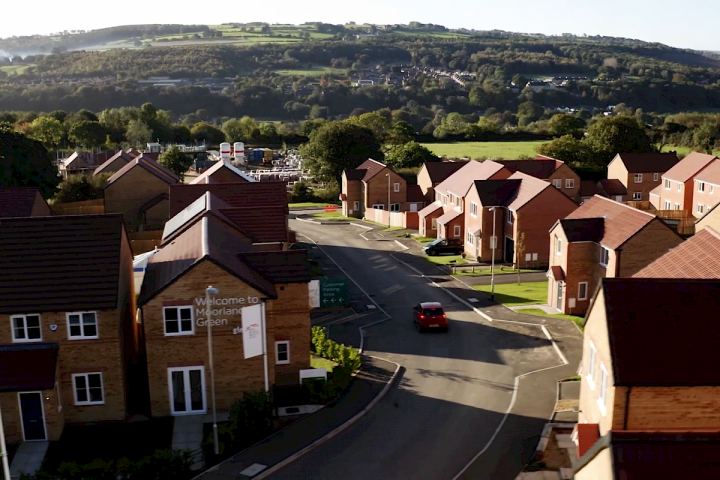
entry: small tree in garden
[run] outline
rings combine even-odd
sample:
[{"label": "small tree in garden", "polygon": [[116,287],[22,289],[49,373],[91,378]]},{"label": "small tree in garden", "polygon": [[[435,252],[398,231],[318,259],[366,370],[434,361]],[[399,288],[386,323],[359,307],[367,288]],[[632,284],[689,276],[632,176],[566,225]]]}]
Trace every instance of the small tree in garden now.
[{"label": "small tree in garden", "polygon": [[519,232],[518,235],[515,246],[516,262],[516,266],[518,278],[518,285],[522,284],[521,283],[521,262],[525,252],[526,247],[525,244],[525,236],[524,232]]}]

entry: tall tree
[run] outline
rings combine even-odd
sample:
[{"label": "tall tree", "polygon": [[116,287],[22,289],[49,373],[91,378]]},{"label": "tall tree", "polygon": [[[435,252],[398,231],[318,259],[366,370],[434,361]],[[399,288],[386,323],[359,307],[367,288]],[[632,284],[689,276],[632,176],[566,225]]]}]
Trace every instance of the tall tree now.
[{"label": "tall tree", "polygon": [[40,142],[31,139],[22,134],[15,132],[11,125],[0,123],[0,186],[32,186],[37,187],[45,198],[49,197],[54,191],[59,182],[58,172],[45,148]]},{"label": "tall tree", "polygon": [[584,140],[592,149],[600,162],[608,164],[617,153],[651,153],[657,150],[644,128],[638,123],[635,117],[627,116],[604,117],[590,127]]},{"label": "tall tree", "polygon": [[182,181],[186,172],[187,172],[193,161],[191,157],[187,155],[176,146],[173,146],[164,152],[158,157],[158,162],[176,174],[180,179]]},{"label": "tall tree", "polygon": [[128,124],[125,134],[126,139],[131,145],[136,147],[147,143],[151,141],[153,133],[148,124],[140,120],[131,120]]},{"label": "tall tree", "polygon": [[193,140],[202,141],[210,145],[218,145],[226,140],[225,133],[216,127],[207,123],[202,122],[193,126],[191,130],[191,136]]},{"label": "tall tree", "polygon": [[585,121],[581,118],[565,113],[560,113],[553,116],[548,122],[548,131],[553,135],[559,136],[578,133],[584,129],[585,125]]},{"label": "tall tree", "polygon": [[54,148],[58,146],[62,140],[65,133],[64,127],[61,122],[54,118],[48,116],[46,117],[40,117],[36,119],[30,124],[28,134],[30,137],[42,143],[49,148]]},{"label": "tall tree", "polygon": [[100,146],[106,141],[106,131],[100,123],[96,121],[80,120],[71,125],[68,132],[68,139],[76,145],[85,148],[95,148]]},{"label": "tall tree", "polygon": [[425,147],[414,141],[400,145],[396,145],[391,147],[386,153],[386,164],[393,169],[419,167],[428,162],[438,162],[442,160]]}]

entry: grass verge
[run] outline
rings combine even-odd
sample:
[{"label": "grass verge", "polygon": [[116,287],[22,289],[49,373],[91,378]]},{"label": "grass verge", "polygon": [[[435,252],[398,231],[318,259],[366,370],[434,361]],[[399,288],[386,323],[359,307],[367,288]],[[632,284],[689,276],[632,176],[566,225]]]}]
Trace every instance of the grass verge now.
[{"label": "grass verge", "polygon": [[562,314],[552,314],[548,313],[541,309],[529,308],[527,309],[520,309],[516,310],[516,312],[530,315],[547,317],[558,318],[571,321],[579,327],[582,332],[583,328],[584,317],[572,315]]},{"label": "grass verge", "polygon": [[[515,306],[542,304],[547,303],[547,281],[537,282],[524,283],[520,285],[514,284],[505,284],[495,285],[495,298],[498,302],[510,307]],[[476,290],[490,295],[491,285],[479,285],[472,287]]]},{"label": "grass verge", "polygon": [[405,230],[405,228],[403,227],[391,227],[384,229],[383,232],[392,232],[396,231]]},{"label": "grass verge", "polygon": [[430,237],[416,236],[412,236],[412,238],[416,241],[421,244],[426,244],[431,242],[437,239],[438,238]]},{"label": "grass verge", "polygon": [[287,206],[291,209],[296,208],[308,208],[312,207],[323,208],[327,205],[340,205],[336,202],[327,202],[323,203],[317,202],[301,202],[299,203],[291,203]]},{"label": "grass verge", "polygon": [[[486,268],[476,268],[474,272],[468,270],[456,271],[453,275],[460,276],[487,276],[491,275],[491,270]],[[509,269],[495,268],[495,275],[517,274],[517,270]],[[522,274],[527,273],[536,273],[540,270],[535,270],[521,269],[521,281],[522,279]]]},{"label": "grass verge", "polygon": [[330,360],[311,354],[310,359],[311,368],[315,369],[319,369],[323,368],[327,370],[328,372],[332,372],[333,370],[338,364]]},{"label": "grass verge", "polygon": [[446,255],[432,256],[424,255],[424,258],[430,262],[439,265],[448,265],[452,263],[456,265],[463,265],[467,263],[460,255]]},{"label": "grass verge", "polygon": [[343,216],[341,212],[325,212],[319,213],[313,215],[314,218],[325,221],[355,221],[356,219],[348,217]]}]

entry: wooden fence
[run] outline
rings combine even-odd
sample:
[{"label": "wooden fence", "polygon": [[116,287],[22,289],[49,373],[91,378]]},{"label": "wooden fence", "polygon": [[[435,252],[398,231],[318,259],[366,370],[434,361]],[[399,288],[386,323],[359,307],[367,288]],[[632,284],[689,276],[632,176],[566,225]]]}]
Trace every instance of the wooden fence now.
[{"label": "wooden fence", "polygon": [[60,203],[51,205],[51,208],[54,214],[59,215],[82,215],[101,214],[105,213],[104,199],[100,199],[88,200],[84,201],[64,203]]},{"label": "wooden fence", "polygon": [[129,232],[128,236],[130,240],[132,252],[134,256],[151,251],[160,246],[163,230],[146,230],[148,231]]}]

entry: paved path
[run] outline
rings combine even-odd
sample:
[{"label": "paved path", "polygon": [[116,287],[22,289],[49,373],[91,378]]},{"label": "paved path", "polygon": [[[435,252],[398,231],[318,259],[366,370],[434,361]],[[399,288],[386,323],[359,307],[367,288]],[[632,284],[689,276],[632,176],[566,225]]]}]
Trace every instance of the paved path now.
[{"label": "paved path", "polygon": [[20,478],[22,474],[33,475],[41,468],[45,455],[49,446],[49,442],[45,441],[41,442],[23,442],[18,448],[13,458],[10,468],[10,475],[12,480]]},{"label": "paved path", "polygon": [[[394,241],[374,241],[375,235],[360,237],[358,228],[346,225],[318,225],[291,221],[291,228],[321,244],[312,254],[327,257],[327,261],[336,265],[334,275],[351,277],[359,291],[365,295],[365,318],[346,322],[345,331],[331,331],[331,338],[348,336],[360,326],[367,325],[360,341],[368,353],[397,362],[404,367],[399,382],[365,417],[332,440],[275,473],[272,478],[382,479],[389,478],[447,479],[462,478],[513,479],[532,454],[543,427],[552,414],[556,396],[556,379],[573,375],[581,352],[579,333],[573,323],[519,314],[489,301],[421,258],[406,252]],[[410,313],[413,304],[433,300],[442,301],[450,319],[450,333],[419,335],[412,327]],[[555,346],[546,336],[543,327],[560,337]],[[474,312],[474,308],[496,322],[490,321]],[[469,302],[469,297],[478,297],[478,303]],[[570,363],[564,365],[558,352]]]}]

